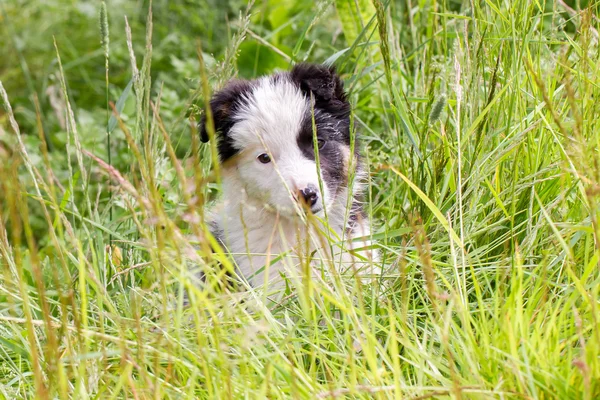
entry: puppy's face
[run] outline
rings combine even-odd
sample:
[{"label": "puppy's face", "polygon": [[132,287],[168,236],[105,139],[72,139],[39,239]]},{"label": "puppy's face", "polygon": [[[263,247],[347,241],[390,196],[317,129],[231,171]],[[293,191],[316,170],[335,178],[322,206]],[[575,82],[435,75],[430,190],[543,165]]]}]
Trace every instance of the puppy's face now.
[{"label": "puppy's face", "polygon": [[[262,78],[252,81],[232,81],[212,98],[210,105],[217,134],[219,155],[227,177],[236,177],[240,186],[251,198],[288,216],[295,216],[298,204],[316,214],[331,205],[347,185],[350,154],[350,106],[346,99],[340,79],[333,70],[324,66],[300,64],[290,72]],[[204,120],[200,127],[203,140],[208,141]],[[317,151],[319,162],[317,166]]]}]

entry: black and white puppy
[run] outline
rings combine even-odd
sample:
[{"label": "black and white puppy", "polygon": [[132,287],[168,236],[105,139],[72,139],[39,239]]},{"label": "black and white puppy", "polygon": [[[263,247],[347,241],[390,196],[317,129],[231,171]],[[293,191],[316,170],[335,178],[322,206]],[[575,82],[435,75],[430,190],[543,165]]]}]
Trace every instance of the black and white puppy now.
[{"label": "black and white puppy", "polygon": [[[358,258],[350,249],[369,245],[370,223],[360,203],[365,172],[360,162],[358,144],[353,145],[350,116],[351,109],[341,80],[334,68],[322,65],[300,64],[289,71],[253,80],[233,80],[214,95],[210,103],[222,173],[223,199],[212,211],[216,235],[236,261],[240,274],[254,286],[281,281],[281,274],[299,277],[301,255],[312,254],[314,267],[316,260],[330,260],[339,269],[368,264],[374,254],[364,250]],[[199,126],[203,142],[209,141],[206,116]],[[330,246],[331,238],[338,242],[337,251]],[[318,217],[309,219],[320,223],[306,223],[308,214]],[[319,235],[329,235],[330,239],[324,241]]]}]

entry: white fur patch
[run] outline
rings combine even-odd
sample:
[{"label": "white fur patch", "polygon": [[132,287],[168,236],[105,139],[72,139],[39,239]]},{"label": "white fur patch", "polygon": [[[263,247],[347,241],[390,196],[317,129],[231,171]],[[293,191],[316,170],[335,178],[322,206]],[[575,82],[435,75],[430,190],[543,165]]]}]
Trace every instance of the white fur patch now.
[{"label": "white fur patch", "polygon": [[229,133],[235,147],[241,150],[256,146],[262,147],[261,137],[274,155],[280,155],[292,145],[296,145],[296,138],[306,114],[309,110],[309,104],[299,89],[293,84],[285,80],[274,82],[272,78],[267,77],[259,80],[247,98],[245,103],[234,116],[236,123]]}]

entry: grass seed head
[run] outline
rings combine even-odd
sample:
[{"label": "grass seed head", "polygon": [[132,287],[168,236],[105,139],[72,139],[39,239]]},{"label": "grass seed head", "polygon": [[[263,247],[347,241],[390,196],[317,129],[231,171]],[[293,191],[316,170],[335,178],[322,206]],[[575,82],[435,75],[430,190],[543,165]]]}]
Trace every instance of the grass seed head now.
[{"label": "grass seed head", "polygon": [[101,39],[101,44],[105,54],[105,57],[108,58],[109,56],[109,30],[107,12],[106,8],[106,4],[103,0],[100,7],[100,12],[99,19]]}]

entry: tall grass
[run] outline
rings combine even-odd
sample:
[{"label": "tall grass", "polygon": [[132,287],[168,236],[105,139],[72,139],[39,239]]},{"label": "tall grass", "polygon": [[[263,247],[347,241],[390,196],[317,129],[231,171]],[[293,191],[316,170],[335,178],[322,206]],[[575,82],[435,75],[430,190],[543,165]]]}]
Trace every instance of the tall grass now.
[{"label": "tall grass", "polygon": [[[434,1],[396,3],[377,0],[358,13],[353,2],[335,1],[335,8],[301,12],[295,20],[307,23],[293,48],[259,25],[250,15],[262,9],[259,3],[240,14],[222,61],[216,63],[196,44],[200,79],[187,102],[193,109],[189,118],[170,110],[164,85],[152,84],[153,13],[148,11],[145,38],[135,36],[127,21],[122,41],[111,27],[111,52],[128,54],[132,85],[118,94],[110,88],[108,64],[101,64],[110,117],[97,122],[109,148],[105,151],[85,140],[60,54],[65,50],[57,40],[56,73],[64,103],[66,174],[61,174],[45,140],[44,115],[39,106],[29,113],[12,109],[8,93],[0,82],[2,102],[0,162],[0,396],[8,398],[527,398],[592,399],[600,397],[599,224],[600,175],[598,109],[600,81],[596,3],[577,10],[562,2],[471,2],[463,5]],[[343,75],[355,106],[354,122],[361,135],[369,175],[367,201],[384,272],[371,283],[346,274],[293,281],[278,295],[229,283],[233,265],[209,233],[205,209],[218,192],[218,173],[211,173],[215,147],[199,145],[195,126],[198,110],[211,93],[237,72],[237,58],[252,39],[273,46],[275,58],[334,62]],[[334,20],[346,41],[326,42],[319,37]],[[109,159],[114,146],[129,163],[126,167]],[[191,144],[183,156],[174,137]],[[21,120],[36,131],[21,131]],[[200,270],[207,276],[204,285],[197,279]]]}]

